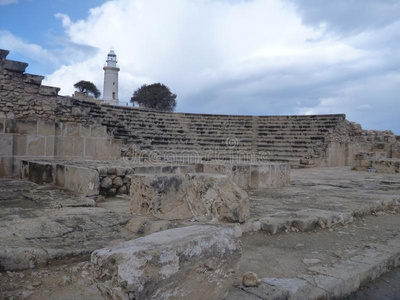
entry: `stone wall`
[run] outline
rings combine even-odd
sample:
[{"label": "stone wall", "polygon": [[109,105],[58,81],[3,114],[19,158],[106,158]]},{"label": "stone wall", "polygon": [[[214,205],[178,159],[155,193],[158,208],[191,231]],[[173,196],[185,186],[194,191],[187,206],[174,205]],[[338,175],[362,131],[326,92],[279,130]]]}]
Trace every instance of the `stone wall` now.
[{"label": "stone wall", "polygon": [[397,140],[397,137],[390,131],[363,130],[359,124],[347,121],[341,123],[329,136],[326,142],[325,150],[326,154],[326,160],[321,164],[327,166],[355,166],[358,153],[368,153],[377,159],[386,158],[396,158],[400,157],[400,144]]},{"label": "stone wall", "polygon": [[114,160],[121,157],[121,141],[113,138],[107,132],[105,127],[97,125],[88,125],[73,123],[57,123],[38,120],[21,120],[0,118],[0,177],[12,176],[20,177],[21,160],[50,159],[60,159]]},{"label": "stone wall", "polygon": [[196,172],[196,165],[135,165],[129,162],[124,162],[123,160],[99,161],[67,160],[47,160],[43,158],[34,160],[23,159],[21,165],[21,177],[41,185],[54,185],[68,190],[73,191],[85,196],[95,196],[99,195],[106,196],[114,196],[118,194],[128,194],[130,189],[132,176],[134,174],[184,174]]}]

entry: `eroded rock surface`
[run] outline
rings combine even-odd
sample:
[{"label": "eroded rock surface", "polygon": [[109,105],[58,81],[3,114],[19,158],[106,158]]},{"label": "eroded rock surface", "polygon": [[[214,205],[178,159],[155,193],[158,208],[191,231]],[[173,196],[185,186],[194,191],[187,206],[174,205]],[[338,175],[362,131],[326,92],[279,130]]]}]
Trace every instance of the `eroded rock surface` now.
[{"label": "eroded rock surface", "polygon": [[220,227],[195,225],[181,228],[167,230],[149,235],[145,237],[122,243],[114,247],[97,250],[92,253],[91,260],[94,266],[93,277],[98,287],[106,299],[189,299],[193,300],[200,299],[222,299],[226,291],[232,283],[232,275],[236,272],[241,254],[241,242],[236,238],[234,229]]},{"label": "eroded rock surface", "polygon": [[129,200],[117,202],[110,200],[109,208],[95,207],[95,201],[86,197],[79,196],[74,193],[53,187],[42,186],[26,181],[1,179],[0,184],[0,270],[21,270],[40,267],[55,259],[59,260],[79,256],[89,256],[92,251],[109,245],[114,241],[132,240],[136,235],[123,228],[130,218],[129,209],[123,209],[124,205],[129,208]]},{"label": "eroded rock surface", "polygon": [[211,174],[201,173],[203,174],[174,174],[170,175],[160,174],[144,174],[134,175],[132,179],[131,192],[131,209],[134,214],[143,215],[151,215],[158,218],[170,220],[180,220],[193,218],[199,221],[206,222],[214,222],[218,221],[229,222],[245,222],[249,217],[249,205],[247,193],[240,188],[225,175]]}]

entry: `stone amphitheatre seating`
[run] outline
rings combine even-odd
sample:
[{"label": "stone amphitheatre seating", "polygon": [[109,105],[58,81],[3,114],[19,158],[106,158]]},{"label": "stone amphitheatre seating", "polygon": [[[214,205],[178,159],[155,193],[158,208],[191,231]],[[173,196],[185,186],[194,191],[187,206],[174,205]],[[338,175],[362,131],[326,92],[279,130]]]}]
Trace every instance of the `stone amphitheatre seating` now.
[{"label": "stone amphitheatre seating", "polygon": [[327,138],[341,122],[345,121],[345,115],[291,116],[246,116],[168,113],[136,108],[103,106],[82,102],[75,104],[87,111],[92,118],[97,120],[118,138],[122,139],[126,145],[134,145],[136,151],[150,150],[158,152],[161,156],[166,155],[172,160],[189,159],[195,157],[200,160],[215,160],[224,161],[235,160],[246,161],[250,160],[252,155],[258,155],[261,160],[287,162],[296,167],[306,164],[308,158],[318,159],[323,157],[323,146]]}]

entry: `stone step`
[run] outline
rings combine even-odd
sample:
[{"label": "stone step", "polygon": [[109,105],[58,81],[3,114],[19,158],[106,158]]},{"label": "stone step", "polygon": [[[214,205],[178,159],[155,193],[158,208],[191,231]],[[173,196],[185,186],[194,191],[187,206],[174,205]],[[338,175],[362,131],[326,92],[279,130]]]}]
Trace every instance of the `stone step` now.
[{"label": "stone step", "polygon": [[26,84],[27,83],[38,85],[41,85],[41,83],[44,78],[44,76],[37,75],[25,73],[23,76],[23,80]]},{"label": "stone step", "polygon": [[8,55],[9,54],[9,50],[1,49],[0,50],[0,59],[5,59]]},{"label": "stone step", "polygon": [[332,132],[333,129],[331,128],[299,128],[293,129],[289,128],[279,129],[264,129],[258,128],[260,132],[273,133],[283,134],[292,133],[307,133],[311,132],[324,133],[328,133]]},{"label": "stone step", "polygon": [[300,140],[323,140],[327,137],[323,135],[299,134],[286,134],[288,135],[282,134],[284,135],[260,135],[258,138],[261,142],[263,139],[268,140],[283,140],[287,141]]},{"label": "stone step", "polygon": [[269,124],[261,125],[259,123],[258,128],[269,129],[303,129],[318,128],[318,129],[333,128],[337,126],[337,124],[336,123],[332,124],[323,124],[319,123],[311,124],[286,124],[279,124],[267,123]]},{"label": "stone step", "polygon": [[56,87],[41,85],[39,89],[39,93],[40,95],[49,96],[57,96],[59,91],[60,91],[60,88]]},{"label": "stone step", "polygon": [[28,65],[28,63],[17,61],[5,59],[3,62],[3,68],[7,70],[20,73],[24,73]]}]

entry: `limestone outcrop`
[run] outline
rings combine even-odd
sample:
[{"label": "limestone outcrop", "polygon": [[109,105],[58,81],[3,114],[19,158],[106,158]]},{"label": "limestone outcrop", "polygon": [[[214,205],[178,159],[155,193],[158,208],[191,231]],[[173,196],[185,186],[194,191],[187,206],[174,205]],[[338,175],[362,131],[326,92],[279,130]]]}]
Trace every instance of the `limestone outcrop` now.
[{"label": "limestone outcrop", "polygon": [[91,261],[94,267],[92,273],[95,283],[106,299],[204,299],[213,300],[222,299],[226,291],[232,283],[232,275],[237,271],[237,265],[241,255],[241,243],[235,236],[235,230],[228,228],[195,225],[181,228],[166,230],[120,244],[111,248],[107,248],[94,251],[91,256]]},{"label": "limestone outcrop", "polygon": [[137,174],[132,176],[131,191],[131,210],[133,214],[154,216],[161,219],[174,220],[195,219],[202,222],[210,223],[219,221],[226,222],[245,222],[249,217],[249,206],[247,193],[230,180],[226,175],[200,173],[190,173],[188,174]]}]

